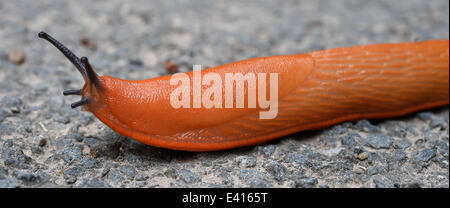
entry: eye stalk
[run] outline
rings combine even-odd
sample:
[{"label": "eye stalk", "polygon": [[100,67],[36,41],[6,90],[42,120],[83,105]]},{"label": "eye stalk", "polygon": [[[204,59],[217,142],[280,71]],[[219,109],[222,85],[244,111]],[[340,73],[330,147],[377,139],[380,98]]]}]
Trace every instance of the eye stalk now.
[{"label": "eye stalk", "polygon": [[98,76],[91,66],[89,62],[87,57],[83,57],[82,56],[81,61],[85,68],[86,72],[86,74],[90,82],[91,83],[95,85],[96,87],[100,87],[100,82],[98,78]]},{"label": "eye stalk", "polygon": [[81,95],[81,89],[77,89],[79,90],[64,90],[63,93],[64,96],[71,95]]},{"label": "eye stalk", "polygon": [[[85,82],[89,85],[93,85],[95,88],[100,89],[101,85],[99,77],[97,73],[93,69],[89,62],[87,57],[78,58],[76,55],[56,39],[44,32],[40,32],[37,36],[48,41],[58,49],[77,69],[82,75]],[[72,95],[78,95],[83,96],[81,88],[77,90],[67,90],[63,91],[63,96]],[[90,102],[88,98],[83,97],[80,101],[71,104],[71,108],[75,108],[79,106],[87,104]]]},{"label": "eye stalk", "polygon": [[71,108],[75,108],[79,106],[84,105],[89,103],[89,100],[86,98],[82,98],[81,100],[71,104]]}]

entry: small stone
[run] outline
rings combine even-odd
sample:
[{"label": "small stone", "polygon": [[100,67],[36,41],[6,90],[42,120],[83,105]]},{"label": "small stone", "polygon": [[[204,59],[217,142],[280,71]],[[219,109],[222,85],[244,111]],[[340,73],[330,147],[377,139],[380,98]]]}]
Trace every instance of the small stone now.
[{"label": "small stone", "polygon": [[148,174],[144,173],[140,173],[136,176],[135,180],[138,181],[144,181],[148,179],[149,178]]},{"label": "small stone", "polygon": [[68,138],[72,139],[78,142],[82,142],[84,138],[83,137],[80,133],[74,133],[72,132],[68,134],[67,137]]},{"label": "small stone", "polygon": [[443,168],[447,168],[448,170],[449,162],[448,160],[442,160],[441,165],[442,163]]},{"label": "small stone", "polygon": [[63,124],[68,124],[70,121],[71,120],[67,117],[63,116],[57,116],[55,119],[56,122]]},{"label": "small stone", "polygon": [[284,162],[289,163],[293,161],[294,162],[302,166],[304,166],[308,164],[309,162],[308,157],[303,154],[299,153],[290,153],[284,158]]},{"label": "small stone", "polygon": [[385,135],[377,134],[379,135],[372,135],[366,138],[364,144],[365,142],[365,146],[368,146],[377,149],[382,149],[380,148],[386,149],[390,148],[393,143],[393,141],[392,137]]},{"label": "small stone", "polygon": [[75,176],[69,175],[65,175],[64,178],[67,184],[73,184],[77,181],[77,177]]},{"label": "small stone", "polygon": [[240,161],[240,163],[241,167],[248,168],[254,167],[256,164],[256,158],[254,157],[243,157]]},{"label": "small stone", "polygon": [[16,179],[14,179],[14,178],[1,175],[0,176],[0,188],[14,188],[19,187],[19,185]]},{"label": "small stone", "polygon": [[0,166],[0,177],[3,175],[7,175],[8,173],[8,169],[4,167]]},{"label": "small stone", "polygon": [[421,120],[426,122],[427,121],[431,120],[433,118],[433,114],[429,112],[422,112],[418,114],[419,119],[421,119]]},{"label": "small stone", "polygon": [[99,157],[99,153],[95,150],[90,148],[89,151],[89,155],[94,158],[98,158]]},{"label": "small stone", "polygon": [[429,161],[436,156],[436,150],[432,149],[426,149],[422,151],[421,151],[418,156],[417,156],[415,160],[418,161],[427,162]]},{"label": "small stone", "polygon": [[308,177],[306,178],[300,178],[295,180],[294,183],[295,187],[298,188],[311,188],[316,187],[316,186],[318,183],[317,179],[316,179],[312,177]]},{"label": "small stone", "polygon": [[164,175],[171,178],[176,179],[178,175],[178,173],[177,169],[173,168],[174,167],[171,167],[167,168],[167,169],[163,171]]},{"label": "small stone", "polygon": [[11,95],[7,96],[4,96],[0,101],[0,106],[11,108],[12,107],[17,107],[22,105],[23,101],[19,98],[15,96]]},{"label": "small stone", "polygon": [[42,147],[46,145],[47,141],[47,139],[43,138],[41,138],[38,144],[39,147]]},{"label": "small stone", "polygon": [[353,133],[351,133],[341,137],[341,144],[347,146],[354,146],[356,145],[356,141],[355,138],[360,138],[359,134]]},{"label": "small stone", "polygon": [[367,120],[359,120],[356,124],[355,126],[357,130],[364,132],[373,133],[379,133],[380,131],[379,127],[373,125]]},{"label": "small stone", "polygon": [[393,183],[390,180],[383,176],[378,175],[373,177],[373,181],[375,184],[377,188],[393,188],[395,187]]},{"label": "small stone", "polygon": [[7,115],[8,117],[8,112],[6,110],[2,109],[0,109],[0,122],[1,122],[6,119]]},{"label": "small stone", "polygon": [[193,183],[198,182],[202,179],[194,173],[189,170],[183,169],[181,170],[180,171],[180,177],[184,182],[189,183]]},{"label": "small stone", "polygon": [[347,132],[347,127],[344,127],[344,125],[336,125],[332,126],[328,131],[332,134],[329,135],[338,135],[343,134]]},{"label": "small stone", "polygon": [[59,148],[63,148],[72,147],[73,145],[73,143],[71,139],[65,138],[60,138],[62,139],[57,139],[56,142],[56,146]]},{"label": "small stone", "polygon": [[210,184],[209,183],[208,188],[223,188],[223,186],[216,184]]},{"label": "small stone", "polygon": [[210,161],[202,161],[201,165],[205,167],[210,167],[212,164],[212,162]]},{"label": "small stone", "polygon": [[253,181],[258,179],[265,180],[267,178],[258,171],[253,169],[241,169],[239,173],[239,179],[245,182]]},{"label": "small stone", "polygon": [[89,39],[87,37],[83,37],[80,39],[80,43],[84,46],[92,50],[96,50],[97,47],[95,43],[94,43]]},{"label": "small stone", "polygon": [[343,148],[341,147],[335,147],[337,148],[332,148],[325,151],[325,153],[326,155],[335,156],[340,154],[343,150]]},{"label": "small stone", "polygon": [[232,179],[230,179],[230,175],[224,171],[223,171],[217,176],[220,178],[221,178],[223,184],[226,185],[231,185],[232,183]]},{"label": "small stone", "polygon": [[449,147],[447,143],[448,142],[440,141],[436,141],[434,142],[434,146],[438,151],[438,152],[444,156],[448,156],[449,151]]},{"label": "small stone", "polygon": [[437,128],[441,129],[445,129],[445,125],[444,121],[441,120],[441,119],[435,118],[437,119],[433,119],[430,123],[430,128],[432,129]]},{"label": "small stone", "polygon": [[365,171],[366,170],[362,167],[358,166],[359,167],[355,167],[354,172],[359,175],[363,174]]},{"label": "small stone", "polygon": [[20,108],[16,106],[14,106],[10,108],[10,111],[15,114],[17,114],[21,112]]},{"label": "small stone", "polygon": [[19,50],[13,49],[8,51],[8,60],[13,63],[16,64],[22,64],[24,62],[25,58],[25,52],[23,50]]},{"label": "small stone", "polygon": [[431,131],[426,130],[424,133],[423,137],[425,141],[423,142],[437,140],[439,138],[439,134]]},{"label": "small stone", "polygon": [[275,150],[275,146],[273,145],[268,145],[263,147],[263,152],[266,157],[269,157]]},{"label": "small stone", "polygon": [[277,181],[282,181],[284,178],[287,172],[287,169],[281,164],[273,160],[269,160],[264,166],[267,172],[271,174]]},{"label": "small stone", "polygon": [[66,163],[70,164],[77,160],[81,158],[82,154],[82,152],[80,148],[74,147],[68,147],[63,149],[63,159]]},{"label": "small stone", "polygon": [[358,154],[357,158],[362,161],[367,159],[369,155],[369,153],[367,152],[363,152],[359,154]]},{"label": "small stone", "polygon": [[87,184],[87,187],[94,188],[103,188],[110,187],[110,186],[101,180],[97,178],[95,178],[91,179]]},{"label": "small stone", "polygon": [[367,174],[371,176],[371,175],[375,175],[379,172],[378,171],[376,166],[372,166],[368,168],[367,167],[366,174]]},{"label": "small stone", "polygon": [[421,184],[418,182],[414,182],[409,184],[405,187],[410,188],[421,188]]},{"label": "small stone", "polygon": [[99,163],[98,159],[97,159],[90,157],[86,157],[82,159],[81,164],[84,168],[89,169],[97,167],[99,164]]},{"label": "small stone", "polygon": [[359,175],[362,175],[366,170],[367,169],[361,166],[355,166],[353,170],[353,172],[354,172]]},{"label": "small stone", "polygon": [[129,165],[122,165],[120,168],[120,172],[125,175],[129,178],[134,178],[135,174],[136,176],[136,172],[135,168]]},{"label": "small stone", "polygon": [[121,145],[120,142],[108,143],[103,142],[99,139],[98,138],[88,137],[89,138],[84,138],[84,143],[86,143],[88,147],[94,150],[96,152],[90,152],[92,157],[94,157],[105,156],[110,158],[114,158],[118,157],[120,153],[120,149]]},{"label": "small stone", "polygon": [[401,150],[396,150],[394,154],[395,160],[400,161],[404,160],[405,158],[406,160],[406,154],[405,152]]},{"label": "small stone", "polygon": [[251,182],[250,183],[250,188],[264,188],[269,187],[268,183],[264,180],[260,180],[259,179],[255,180]]},{"label": "small stone", "polygon": [[107,167],[103,169],[101,173],[101,177],[104,177],[109,173],[110,169],[111,168]]},{"label": "small stone", "polygon": [[9,134],[16,131],[16,127],[15,129],[14,126],[12,124],[8,123],[1,124],[0,122],[0,135],[5,135],[6,133],[10,133]]},{"label": "small stone", "polygon": [[78,166],[76,166],[65,170],[64,173],[66,175],[78,176],[83,174],[84,170],[84,169]]},{"label": "small stone", "polygon": [[119,173],[120,172],[114,169],[111,169],[109,172],[108,177],[106,178],[108,178],[110,183],[115,184],[120,184],[125,180],[127,179],[125,178]]},{"label": "small stone", "polygon": [[[28,169],[30,168],[30,164],[32,160],[29,156],[25,155],[21,149],[15,148],[11,148],[7,149],[3,149],[5,150],[1,153],[1,157],[5,166],[13,167],[21,169]],[[6,146],[7,148],[8,144],[4,144],[4,148]],[[6,143],[9,141],[5,142]]]},{"label": "small stone", "polygon": [[411,143],[410,142],[406,140],[403,140],[394,145],[394,148],[399,149],[405,149],[410,147],[411,145]]},{"label": "small stone", "polygon": [[143,62],[141,60],[137,59],[130,59],[129,62],[130,65],[141,66],[143,66]]},{"label": "small stone", "polygon": [[170,74],[177,73],[178,71],[178,65],[174,62],[171,60],[166,60],[165,65],[165,67],[168,73]]},{"label": "small stone", "polygon": [[35,175],[28,173],[24,173],[20,174],[16,177],[19,179],[23,181],[30,182],[35,181],[36,179]]}]

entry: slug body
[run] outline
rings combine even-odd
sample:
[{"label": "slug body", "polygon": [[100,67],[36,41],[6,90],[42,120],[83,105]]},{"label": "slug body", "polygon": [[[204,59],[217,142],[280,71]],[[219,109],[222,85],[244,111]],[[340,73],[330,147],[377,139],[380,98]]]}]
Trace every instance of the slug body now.
[{"label": "slug body", "polygon": [[[390,44],[380,44],[324,50],[304,54],[254,58],[207,69],[201,71],[202,75],[212,72],[217,74],[225,80],[225,73],[278,73],[278,113],[274,119],[259,119],[259,113],[263,108],[250,108],[246,105],[242,108],[174,108],[170,103],[170,94],[179,86],[170,84],[171,75],[144,80],[124,80],[104,75],[100,77],[93,71],[86,58],[78,59],[73,53],[72,61],[84,76],[86,82],[82,90],[65,91],[65,94],[81,94],[83,99],[79,102],[72,104],[72,108],[81,105],[84,109],[91,112],[104,123],[121,135],[132,138],[149,145],[171,149],[193,151],[213,151],[257,144],[303,130],[323,128],[341,122],[361,119],[384,118],[400,116],[423,109],[446,105],[449,103],[449,40],[431,40],[422,42]],[[50,40],[57,48],[60,43],[44,33],[40,33],[40,37]],[[208,89],[208,85],[201,85],[202,92]],[[193,72],[186,72],[187,77],[193,78]],[[249,94],[246,89],[244,95],[246,102]]]}]

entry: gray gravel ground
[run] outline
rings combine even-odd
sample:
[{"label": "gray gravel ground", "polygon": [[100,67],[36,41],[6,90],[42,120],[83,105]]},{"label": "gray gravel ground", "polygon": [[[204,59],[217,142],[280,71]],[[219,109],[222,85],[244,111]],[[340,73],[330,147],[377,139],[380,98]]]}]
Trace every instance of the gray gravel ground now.
[{"label": "gray gravel ground", "polygon": [[[252,57],[299,53],[321,49],[372,43],[422,40],[434,38],[449,39],[449,0],[367,1],[221,1],[150,1],[30,1],[0,1],[0,187],[445,187],[449,188],[449,111],[446,107],[391,120],[347,122],[321,131],[300,132],[263,145],[218,152],[194,153],[167,150],[147,146],[121,136],[111,130],[89,113],[71,109],[69,104],[80,98],[62,96],[63,89],[79,88],[82,84],[81,77],[71,64],[54,48],[36,36],[39,31],[46,31],[64,43],[80,56],[86,55],[99,73],[129,79],[143,79],[167,74],[164,64],[168,58],[178,65],[181,71],[188,71],[196,62],[208,67]],[[90,43],[81,44],[83,38]]]}]

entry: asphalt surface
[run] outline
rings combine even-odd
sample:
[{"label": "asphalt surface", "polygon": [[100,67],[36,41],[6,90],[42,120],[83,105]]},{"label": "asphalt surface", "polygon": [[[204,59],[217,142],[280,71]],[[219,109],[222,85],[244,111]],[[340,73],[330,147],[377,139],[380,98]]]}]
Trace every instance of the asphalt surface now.
[{"label": "asphalt surface", "polygon": [[63,89],[75,89],[82,86],[82,78],[72,65],[53,47],[37,37],[38,32],[45,31],[58,39],[80,56],[87,56],[98,73],[126,79],[144,79],[168,74],[166,61],[171,60],[181,72],[191,70],[193,64],[215,66],[252,57],[300,53],[322,49],[374,43],[411,41],[449,38],[449,0],[373,1],[221,1],[93,1],[19,1],[0,1],[0,187],[445,187],[449,188],[449,107],[428,110],[397,119],[349,122],[318,131],[299,132],[262,145],[217,152],[195,153],[168,150],[147,146],[117,134],[89,113],[70,108],[70,104],[80,98],[62,96]]}]

